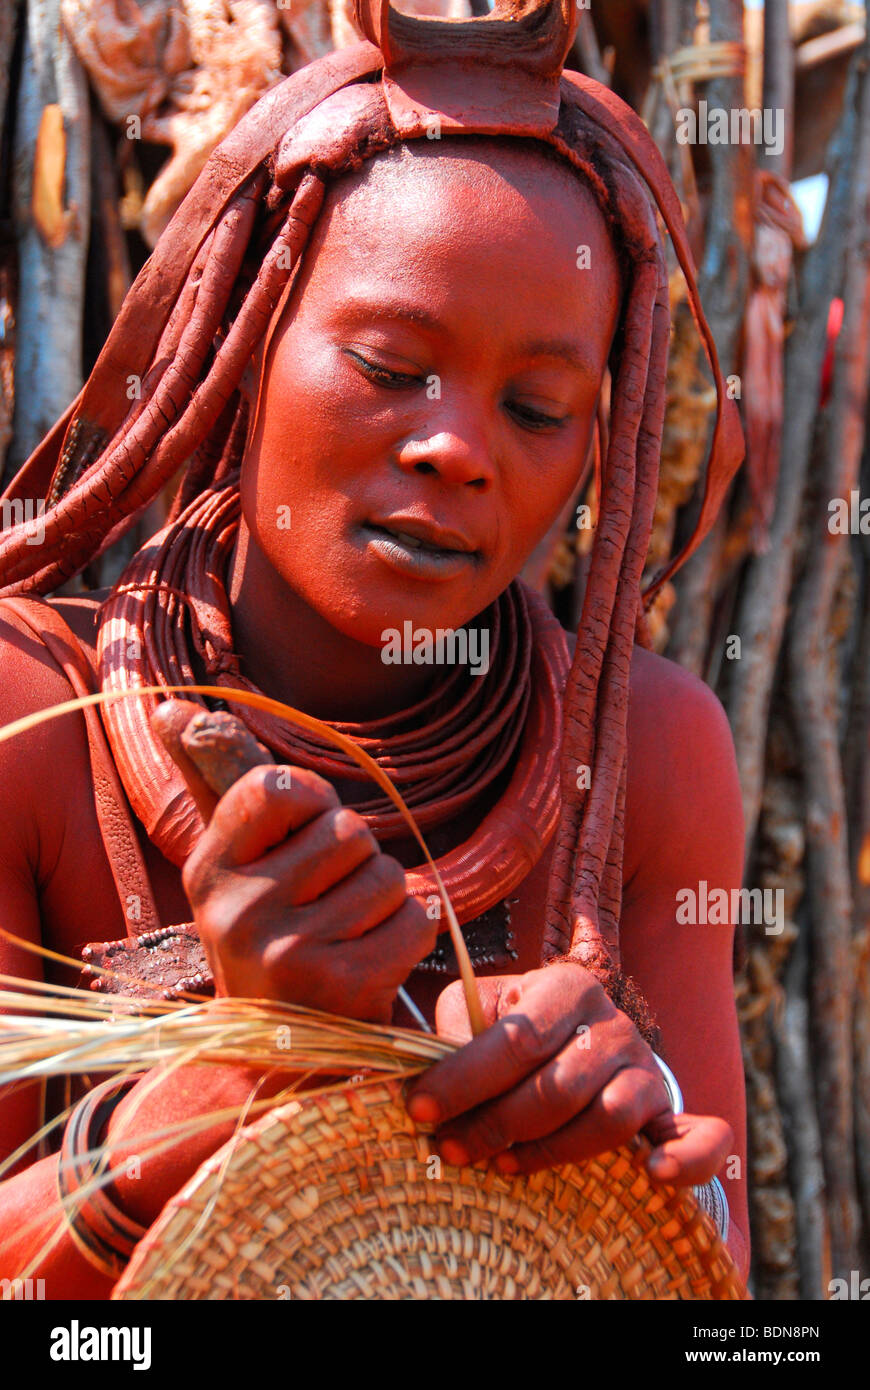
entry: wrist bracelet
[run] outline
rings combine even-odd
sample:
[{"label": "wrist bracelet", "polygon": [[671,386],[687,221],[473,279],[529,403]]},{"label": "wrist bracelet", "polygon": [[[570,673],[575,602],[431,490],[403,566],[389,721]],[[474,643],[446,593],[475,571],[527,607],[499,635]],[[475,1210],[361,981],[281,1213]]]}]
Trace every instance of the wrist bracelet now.
[{"label": "wrist bracelet", "polygon": [[653,1051],[652,1054],[661,1072],[673,1113],[678,1114],[683,1113],[684,1106],[681,1090],[672,1071],[657,1053]]},{"label": "wrist bracelet", "polygon": [[727,1240],[730,1223],[730,1217],[727,1199],[724,1189],[719,1179],[715,1176],[710,1182],[693,1188],[693,1193],[699,1204],[717,1225],[721,1237],[723,1241]]},{"label": "wrist bracelet", "polygon": [[148,1229],[124,1213],[110,1195],[111,1185],[92,1187],[93,1181],[104,1175],[109,1165],[109,1152],[94,1153],[100,1146],[100,1137],[114,1109],[145,1073],[114,1077],[94,1088],[75,1106],[65,1126],[58,1163],[58,1187],[65,1219],[76,1247],[94,1267],[115,1280],[123,1271],[135,1247]]},{"label": "wrist bracelet", "polygon": [[[709,1183],[692,1187],[693,1193],[700,1206],[715,1221],[723,1242],[727,1239],[730,1221],[728,1202],[723,1186],[718,1178],[714,1177]],[[654,1051],[653,1056],[660,1069],[674,1114],[683,1114],[684,1106],[681,1090],[672,1071]]]}]

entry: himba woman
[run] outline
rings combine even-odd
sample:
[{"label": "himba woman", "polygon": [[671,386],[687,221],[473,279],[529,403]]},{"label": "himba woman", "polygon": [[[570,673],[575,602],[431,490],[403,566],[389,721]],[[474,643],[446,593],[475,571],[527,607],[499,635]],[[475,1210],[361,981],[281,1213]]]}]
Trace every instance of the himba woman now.
[{"label": "himba woman", "polygon": [[[732,929],[676,922],[676,892],[701,882],[731,891],[742,881],[742,819],[730,730],[709,689],[645,647],[642,577],[657,485],[669,327],[662,221],[683,267],[720,396],[703,505],[687,554],[702,539],[741,456],[740,434],[701,312],[677,200],[644,126],[616,96],[562,67],[577,22],[573,0],[502,0],[486,19],[412,20],[376,0],[358,0],[357,17],[369,40],[315,62],[267,93],[213,155],[139,276],[83,391],[16,477],[8,496],[46,499],[43,543],[24,525],[0,535],[0,720],[6,722],[89,689],[200,682],[262,690],[353,735],[397,782],[429,840],[472,950],[488,1028],[412,1085],[408,1106],[450,1164],[489,1162],[509,1174],[585,1159],[645,1134],[654,1182],[697,1187],[744,1274],[748,1264],[743,1081],[732,985]],[[149,724],[156,701],[142,696],[48,723],[0,748],[5,808],[0,835],[0,921],[11,934],[79,959],[83,944],[195,923],[219,994],[289,1001],[356,1018],[414,1026],[399,990],[442,1032],[470,1039],[469,1021],[420,851],[388,801],[333,747],[239,704],[233,706],[278,764],[249,771],[223,795],[206,829],[185,782]],[[65,1127],[62,1151],[106,1143],[118,1176],[99,1203],[61,1204],[57,1154],[34,1160],[0,1186],[0,1275],[15,1276],[40,1250],[47,1297],[106,1297],[141,1233],[232,1127],[215,1124],[140,1164],[123,1164],[133,1135],[245,1101],[262,1076],[232,1067],[192,1068],[86,1093]],[[609,369],[611,408],[598,464],[600,505],[579,633],[569,637],[517,574],[577,489]],[[173,512],[111,590],[46,599],[117,539],[174,480]],[[488,641],[488,670],[382,661],[383,635],[471,629]],[[38,1126],[34,1087],[0,1099],[3,1152],[12,1153]],[[36,956],[3,941],[0,970],[34,978]],[[659,1052],[683,1089],[685,1113],[676,1113]]]}]

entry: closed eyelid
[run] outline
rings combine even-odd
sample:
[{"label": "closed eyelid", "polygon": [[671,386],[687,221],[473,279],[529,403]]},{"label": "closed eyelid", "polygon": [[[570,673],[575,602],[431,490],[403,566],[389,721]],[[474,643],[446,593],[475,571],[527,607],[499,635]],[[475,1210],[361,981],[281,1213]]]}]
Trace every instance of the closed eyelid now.
[{"label": "closed eyelid", "polygon": [[[370,347],[366,345],[349,344],[342,347],[341,351],[346,354],[384,370],[393,371],[403,375],[407,367],[409,375],[412,370],[419,372],[419,366],[407,358],[386,349]],[[403,365],[393,365],[399,363]]]},{"label": "closed eyelid", "polygon": [[420,374],[424,369],[419,359],[409,356],[392,346],[349,340],[342,344],[341,350],[381,368],[399,374]]}]

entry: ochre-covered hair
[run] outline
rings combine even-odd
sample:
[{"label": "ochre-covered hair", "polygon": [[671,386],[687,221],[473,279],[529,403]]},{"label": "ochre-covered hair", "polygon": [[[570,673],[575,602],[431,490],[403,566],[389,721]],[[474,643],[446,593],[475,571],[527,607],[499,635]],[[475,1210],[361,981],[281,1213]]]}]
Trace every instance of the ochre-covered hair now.
[{"label": "ochre-covered hair", "polygon": [[[386,0],[356,0],[358,20],[370,40],[317,61],[268,91],[212,156],[134,284],[90,378],[71,407],[19,472],[6,497],[46,498],[44,543],[34,548],[22,526],[0,536],[0,594],[52,592],[124,533],[163,486],[184,468],[174,513],[239,467],[250,421],[238,383],[258,344],[275,329],[330,181],[404,140],[474,136],[543,141],[583,177],[600,205],[624,267],[624,303],[612,357],[611,419],[601,471],[600,506],[576,651],[565,694],[560,811],[547,905],[545,951],[552,958],[565,950],[611,984],[619,958],[629,675],[656,491],[664,409],[669,323],[666,266],[656,210],[670,232],[718,389],[719,406],[699,521],[685,549],[645,592],[647,601],[704,537],[743,453],[736,409],[726,396],[708,328],[702,314],[678,203],[662,160],[638,117],[605,87],[561,68],[577,23],[574,0],[505,0],[486,18],[464,21],[418,20],[391,10]],[[577,788],[578,762],[592,768],[590,789]],[[130,377],[141,380],[140,398],[128,400]]]}]

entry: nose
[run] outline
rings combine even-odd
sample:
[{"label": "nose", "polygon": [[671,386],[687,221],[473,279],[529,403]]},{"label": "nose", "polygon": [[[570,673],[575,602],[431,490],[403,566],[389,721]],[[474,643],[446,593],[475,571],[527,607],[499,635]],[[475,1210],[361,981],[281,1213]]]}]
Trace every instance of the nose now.
[{"label": "nose", "polygon": [[444,483],[453,486],[467,485],[481,491],[488,489],[494,476],[489,451],[482,438],[478,439],[470,430],[457,431],[445,429],[424,439],[407,440],[398,450],[397,461],[405,472],[415,471],[422,474],[437,474]]}]

